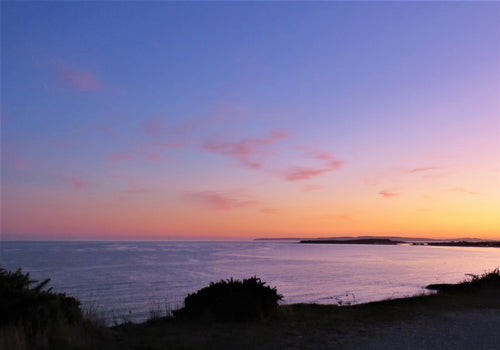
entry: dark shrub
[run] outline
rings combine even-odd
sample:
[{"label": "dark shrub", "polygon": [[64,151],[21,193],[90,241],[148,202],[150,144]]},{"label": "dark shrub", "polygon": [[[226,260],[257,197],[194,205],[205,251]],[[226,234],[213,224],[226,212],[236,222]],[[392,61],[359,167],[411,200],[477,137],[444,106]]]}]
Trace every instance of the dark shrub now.
[{"label": "dark shrub", "polygon": [[276,288],[271,288],[255,276],[248,279],[243,279],[243,281],[231,279],[221,281],[216,283],[212,282],[209,286],[201,289],[193,294],[189,294],[185,299],[185,305],[183,309],[174,312],[174,316],[178,317],[195,318],[202,318],[206,317],[224,321],[245,321],[261,319],[271,314],[277,307],[278,301],[282,299],[282,295],[278,294]]},{"label": "dark shrub", "polygon": [[432,284],[425,287],[428,289],[437,290],[441,292],[460,292],[473,290],[479,288],[498,288],[500,285],[500,268],[496,268],[488,272],[486,272],[481,275],[471,274],[467,274],[468,278],[461,282],[456,284]]},{"label": "dark shrub", "polygon": [[66,324],[70,324],[82,319],[81,311],[79,307],[79,301],[62,293],[52,293],[51,288],[44,290],[50,279],[47,279],[39,283],[34,280],[30,280],[29,273],[23,274],[20,269],[14,272],[7,271],[0,267],[0,328],[10,325],[17,327],[22,327],[29,343],[34,339],[45,332],[48,328],[59,322]]}]

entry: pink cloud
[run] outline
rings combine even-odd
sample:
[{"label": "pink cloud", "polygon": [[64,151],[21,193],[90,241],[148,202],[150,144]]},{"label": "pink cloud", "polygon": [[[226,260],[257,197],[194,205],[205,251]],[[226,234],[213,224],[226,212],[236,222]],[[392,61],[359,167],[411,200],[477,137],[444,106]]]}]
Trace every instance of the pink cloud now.
[{"label": "pink cloud", "polygon": [[78,67],[65,63],[59,63],[55,69],[55,73],[58,80],[64,85],[73,89],[81,91],[94,91],[101,90],[103,86],[102,81],[98,78],[96,74],[91,71]]},{"label": "pink cloud", "polygon": [[254,200],[236,193],[223,193],[215,191],[201,191],[195,192],[187,193],[185,197],[189,200],[201,204],[206,207],[211,209],[227,211],[238,208],[251,206],[258,205],[259,201]]},{"label": "pink cloud", "polygon": [[159,145],[166,148],[181,148],[186,147],[186,144],[182,143],[172,143],[166,142]]},{"label": "pink cloud", "polygon": [[380,195],[385,198],[388,198],[400,195],[400,193],[389,190],[383,190],[379,192]]},{"label": "pink cloud", "polygon": [[140,187],[135,187],[137,188],[133,188],[122,191],[121,194],[131,195],[148,193],[153,192],[153,190],[148,188]]},{"label": "pink cloud", "polygon": [[464,188],[454,188],[450,190],[453,191],[467,194],[472,195],[480,195],[480,193],[468,190]]},{"label": "pink cloud", "polygon": [[323,189],[324,187],[325,186],[317,185],[306,185],[302,187],[302,191],[305,192],[313,191]]},{"label": "pink cloud", "polygon": [[285,172],[285,178],[289,181],[295,181],[306,180],[323,174],[331,171],[334,169],[326,168],[317,169],[302,167],[292,167]]},{"label": "pink cloud", "polygon": [[264,214],[275,214],[279,211],[277,209],[271,208],[263,208],[258,211]]},{"label": "pink cloud", "polygon": [[441,168],[437,167],[422,167],[418,168],[415,168],[407,170],[408,173],[418,173],[430,171],[434,170],[438,170]]},{"label": "pink cloud", "polygon": [[131,200],[135,200],[135,197],[140,195],[147,194],[153,192],[153,190],[149,188],[144,188],[146,187],[132,185],[128,188],[120,191],[116,193],[116,199],[123,202],[129,200],[132,195],[134,198]]},{"label": "pink cloud", "polygon": [[344,221],[350,221],[350,222],[354,221],[352,217],[350,215],[344,214],[324,214],[326,215],[321,215],[311,216],[306,219],[318,221],[316,220],[325,220]]},{"label": "pink cloud", "polygon": [[13,154],[8,152],[4,152],[3,156],[5,160],[5,165],[9,168],[16,172],[23,172],[27,170],[29,168],[31,161],[24,157]]},{"label": "pink cloud", "polygon": [[73,189],[79,190],[80,189],[86,188],[87,186],[84,182],[84,181],[79,178],[73,177],[71,177],[70,180],[72,184]]},{"label": "pink cloud", "polygon": [[260,168],[263,162],[262,157],[269,153],[265,147],[282,139],[285,139],[289,137],[288,133],[280,131],[271,131],[269,136],[267,137],[255,139],[246,139],[236,142],[221,142],[217,141],[207,142],[202,145],[203,149],[213,153],[230,157],[237,159],[239,163],[249,168]]},{"label": "pink cloud", "polygon": [[340,160],[339,160],[330,153],[326,151],[318,150],[316,149],[312,150],[302,147],[296,147],[296,149],[302,150],[306,150],[305,156],[308,158],[319,160],[323,162],[323,166],[319,167],[306,167],[298,166],[292,167],[284,171],[283,174],[284,178],[289,181],[296,181],[307,180],[312,178],[332,171],[339,170],[345,162]]},{"label": "pink cloud", "polygon": [[248,118],[250,115],[242,106],[229,104],[221,104],[215,108],[215,111],[202,116],[193,117],[184,121],[172,129],[172,134],[177,135],[190,133],[216,126],[230,124],[242,121]]},{"label": "pink cloud", "polygon": [[340,168],[344,162],[342,161],[328,161],[327,166],[322,168],[297,167],[293,167],[285,171],[284,174],[285,179],[289,181],[297,181],[310,179],[317,176],[333,171],[340,169]]},{"label": "pink cloud", "polygon": [[107,159],[114,162],[131,160],[133,158],[131,153],[125,152],[120,152],[118,153],[111,153],[107,155]]},{"label": "pink cloud", "polygon": [[164,129],[163,122],[161,119],[157,118],[153,118],[148,120],[143,124],[144,131],[150,135],[155,137],[160,136],[164,134]]},{"label": "pink cloud", "polygon": [[179,122],[173,124],[167,125],[167,118],[163,115],[153,117],[143,122],[142,127],[145,132],[150,135],[156,137],[162,136],[172,138],[179,142],[172,143],[178,147],[186,144],[185,138],[187,134],[191,134],[200,131],[205,131],[209,128],[238,122],[247,118],[249,115],[242,107],[230,105],[220,105],[213,112],[185,119]]},{"label": "pink cloud", "polygon": [[378,176],[374,176],[368,177],[368,176],[364,178],[364,183],[370,186],[378,186],[380,183],[380,177]]},{"label": "pink cloud", "polygon": [[148,152],[146,155],[147,160],[154,162],[164,162],[169,161],[169,159],[164,157],[161,155],[155,152]]},{"label": "pink cloud", "polygon": [[451,172],[444,172],[442,173],[437,173],[430,175],[432,174],[426,175],[421,177],[422,180],[432,180],[439,179],[445,177],[447,177],[451,175]]},{"label": "pink cloud", "polygon": [[307,152],[307,155],[311,158],[321,160],[325,160],[329,161],[331,160],[335,160],[335,158],[329,152],[320,150],[315,150]]},{"label": "pink cloud", "polygon": [[332,170],[336,170],[340,168],[345,162],[337,159],[330,153],[325,151],[315,150],[315,151],[308,153],[311,158],[325,161],[327,165]]}]

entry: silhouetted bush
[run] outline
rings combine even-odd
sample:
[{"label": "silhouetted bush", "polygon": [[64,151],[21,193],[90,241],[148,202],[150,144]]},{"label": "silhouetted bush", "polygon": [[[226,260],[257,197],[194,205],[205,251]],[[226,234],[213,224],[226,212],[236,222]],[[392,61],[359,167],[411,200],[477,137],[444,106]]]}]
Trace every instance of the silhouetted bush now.
[{"label": "silhouetted bush", "polygon": [[219,281],[199,290],[193,294],[189,294],[185,299],[185,307],[174,312],[174,316],[182,318],[213,318],[217,320],[228,321],[245,321],[261,319],[270,315],[278,307],[278,301],[282,299],[282,295],[278,294],[276,288],[272,288],[267,285],[255,276],[248,279],[238,280],[231,279]]},{"label": "silhouetted bush", "polygon": [[30,280],[29,273],[23,274],[20,269],[14,272],[10,272],[0,267],[0,329],[7,326],[20,327],[22,330],[30,347],[34,347],[33,342],[36,338],[43,334],[50,327],[57,323],[71,324],[81,320],[82,316],[78,300],[72,297],[68,297],[63,293],[53,293],[50,288],[45,290],[50,278],[38,283],[34,280]]},{"label": "silhouetted bush", "polygon": [[500,268],[496,268],[488,272],[485,272],[481,275],[471,274],[467,274],[468,278],[461,282],[456,284],[432,284],[425,287],[428,289],[437,290],[441,292],[459,292],[477,289],[478,288],[492,288],[500,286]]},{"label": "silhouetted bush", "polygon": [[461,283],[463,284],[468,284],[474,286],[492,286],[494,285],[499,286],[500,284],[500,268],[496,268],[488,272],[484,272],[482,275],[468,274],[469,279]]}]

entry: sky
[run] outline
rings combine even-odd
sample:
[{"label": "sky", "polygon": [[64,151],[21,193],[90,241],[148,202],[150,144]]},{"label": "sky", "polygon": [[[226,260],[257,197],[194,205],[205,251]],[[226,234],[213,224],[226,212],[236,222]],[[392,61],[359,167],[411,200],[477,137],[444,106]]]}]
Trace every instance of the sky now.
[{"label": "sky", "polygon": [[1,239],[244,239],[268,237],[326,237],[372,235],[442,238],[475,237],[500,240],[500,3],[494,2],[10,2],[1,2]]}]

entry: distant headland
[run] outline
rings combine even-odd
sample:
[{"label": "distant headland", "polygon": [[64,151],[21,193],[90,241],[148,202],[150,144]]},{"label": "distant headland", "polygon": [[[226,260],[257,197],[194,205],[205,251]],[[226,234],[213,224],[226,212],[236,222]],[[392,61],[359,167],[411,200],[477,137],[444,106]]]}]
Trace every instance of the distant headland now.
[{"label": "distant headland", "polygon": [[440,239],[397,237],[395,236],[361,236],[357,237],[340,237],[318,238],[311,239],[297,238],[260,238],[255,240],[297,241],[298,243],[309,244],[341,244],[386,245],[409,245],[444,246],[467,247],[500,247],[500,241],[487,240],[476,238],[462,238],[446,240]]}]

